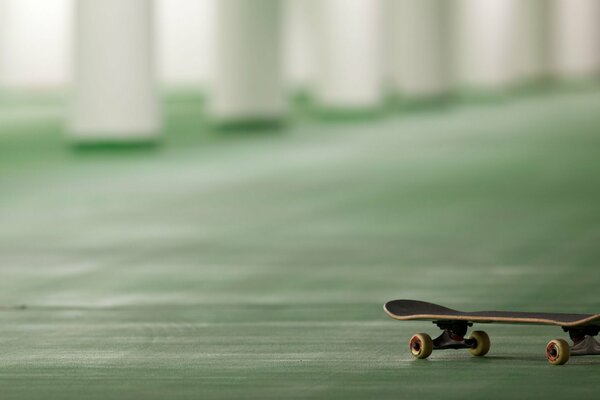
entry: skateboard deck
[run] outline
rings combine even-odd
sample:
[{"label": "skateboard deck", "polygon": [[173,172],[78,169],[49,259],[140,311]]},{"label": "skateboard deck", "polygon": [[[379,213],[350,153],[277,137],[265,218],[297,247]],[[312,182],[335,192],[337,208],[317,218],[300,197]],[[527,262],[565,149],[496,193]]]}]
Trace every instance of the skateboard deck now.
[{"label": "skateboard deck", "polygon": [[421,301],[411,300],[394,300],[385,304],[384,309],[389,316],[398,320],[459,320],[477,323],[501,323],[524,324],[554,325],[566,327],[574,327],[588,325],[596,325],[600,326],[600,314],[543,313],[537,312],[488,311],[464,312],[455,310],[435,304]]},{"label": "skateboard deck", "polygon": [[420,333],[413,335],[410,341],[410,350],[414,357],[422,359],[429,357],[433,350],[456,349],[468,349],[474,356],[483,356],[489,352],[491,344],[489,336],[484,331],[473,331],[469,337],[465,336],[469,327],[476,323],[488,324],[493,323],[543,325],[552,325],[559,326],[568,333],[573,342],[571,346],[563,339],[553,339],[546,345],[546,356],[549,362],[554,365],[561,365],[566,363],[571,355],[575,356],[586,355],[600,355],[600,344],[593,338],[600,333],[600,314],[585,314],[497,311],[485,311],[465,312],[456,310],[432,303],[414,300],[394,300],[384,304],[384,311],[392,318],[403,321],[418,320],[431,321],[443,331],[441,335],[433,340],[428,334]]}]

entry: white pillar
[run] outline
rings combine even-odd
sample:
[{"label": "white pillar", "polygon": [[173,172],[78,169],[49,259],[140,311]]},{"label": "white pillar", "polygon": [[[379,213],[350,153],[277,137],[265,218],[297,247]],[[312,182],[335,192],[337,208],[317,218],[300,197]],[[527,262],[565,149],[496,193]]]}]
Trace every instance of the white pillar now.
[{"label": "white pillar", "polygon": [[317,65],[315,95],[315,100],[321,108],[337,110],[371,109],[379,106],[382,98],[382,76],[383,72],[381,46],[382,4],[380,0],[318,0],[316,4],[316,22],[315,26],[317,37],[316,43]]},{"label": "white pillar", "polygon": [[277,0],[217,0],[217,49],[215,77],[210,108],[210,115],[219,122],[249,122],[258,121],[265,122],[281,120],[286,110],[286,101],[283,88],[283,82],[281,18],[281,3]]},{"label": "white pillar", "polygon": [[284,77],[286,87],[295,93],[310,92],[312,86],[314,82],[316,57],[315,56],[314,10],[314,2],[320,0],[285,0],[284,5]]},{"label": "white pillar", "polygon": [[551,73],[551,61],[550,57],[551,41],[550,37],[551,33],[551,3],[547,0],[519,0],[518,5],[518,25],[516,38],[517,56],[517,73],[520,80],[524,82],[533,82],[549,77]]},{"label": "white pillar", "polygon": [[153,0],[76,0],[75,71],[74,102],[70,125],[70,135],[77,141],[146,141],[154,139],[160,131],[161,123],[154,71],[154,58],[152,16]]},{"label": "white pillar", "polygon": [[449,4],[447,0],[390,0],[387,6],[388,15],[386,19],[390,30],[389,45],[390,79],[396,93],[400,94],[403,98],[414,99],[435,98],[445,94],[449,91],[450,77],[450,58],[451,53],[448,48],[451,43],[450,37],[450,28]]},{"label": "white pillar", "polygon": [[515,45],[517,22],[516,8],[518,0],[455,0],[456,10],[454,25],[456,29],[456,49],[457,53],[455,70],[457,83],[460,89],[491,90],[501,90],[514,83],[516,76],[516,69],[515,58],[517,53]]},{"label": "white pillar", "polygon": [[553,64],[556,75],[566,79],[573,79],[589,77],[600,72],[600,0],[554,0],[553,21],[555,34],[553,39]]}]

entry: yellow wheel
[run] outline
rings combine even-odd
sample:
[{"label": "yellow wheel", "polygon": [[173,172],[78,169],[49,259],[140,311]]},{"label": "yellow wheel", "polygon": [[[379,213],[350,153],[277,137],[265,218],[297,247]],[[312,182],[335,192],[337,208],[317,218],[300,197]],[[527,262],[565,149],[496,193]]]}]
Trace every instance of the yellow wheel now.
[{"label": "yellow wheel", "polygon": [[410,340],[410,349],[413,356],[418,359],[424,359],[430,356],[433,350],[433,342],[431,338],[428,334],[423,333],[419,333],[412,336]]},{"label": "yellow wheel", "polygon": [[550,341],[547,345],[546,350],[546,356],[549,362],[553,365],[562,365],[566,363],[570,357],[570,349],[569,345],[565,340],[561,339],[555,339]]},{"label": "yellow wheel", "polygon": [[468,339],[475,340],[476,346],[469,349],[472,355],[477,356],[483,356],[489,352],[491,346],[491,342],[489,337],[487,333],[483,331],[473,331]]}]

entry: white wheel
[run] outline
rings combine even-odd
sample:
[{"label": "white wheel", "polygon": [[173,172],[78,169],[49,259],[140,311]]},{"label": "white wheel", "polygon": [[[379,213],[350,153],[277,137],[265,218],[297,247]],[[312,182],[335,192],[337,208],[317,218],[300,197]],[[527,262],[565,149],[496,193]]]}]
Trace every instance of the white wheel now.
[{"label": "white wheel", "polygon": [[410,350],[413,356],[418,359],[424,359],[430,356],[433,350],[433,342],[431,338],[428,334],[423,333],[419,333],[412,336],[410,340]]},{"label": "white wheel", "polygon": [[491,342],[489,337],[487,333],[483,331],[473,331],[469,339],[475,340],[476,346],[470,349],[471,354],[475,356],[483,356],[489,352],[491,346]]},{"label": "white wheel", "polygon": [[561,339],[553,339],[547,344],[546,349],[546,356],[551,365],[563,365],[569,360],[570,356],[570,349],[569,345],[565,340]]}]

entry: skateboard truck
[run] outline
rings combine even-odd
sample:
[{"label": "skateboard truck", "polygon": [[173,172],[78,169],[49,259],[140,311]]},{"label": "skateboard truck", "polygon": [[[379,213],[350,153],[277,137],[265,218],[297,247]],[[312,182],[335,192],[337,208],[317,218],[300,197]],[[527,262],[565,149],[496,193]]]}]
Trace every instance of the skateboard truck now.
[{"label": "skateboard truck", "polygon": [[472,355],[477,356],[482,356],[488,353],[490,346],[490,340],[488,335],[483,331],[473,331],[470,337],[465,338],[469,326],[473,326],[472,322],[456,320],[437,320],[432,322],[443,330],[442,334],[435,339],[432,340],[428,334],[422,333],[413,335],[410,341],[410,350],[414,357],[419,358],[426,358],[431,354],[433,350],[454,349],[469,349]]},{"label": "skateboard truck", "polygon": [[592,326],[572,327],[563,327],[563,330],[568,333],[574,344],[570,348],[570,355],[574,356],[593,355],[600,355],[600,343],[593,337],[597,336],[600,331],[600,326],[590,325]]},{"label": "skateboard truck", "polygon": [[464,339],[468,328],[474,324],[464,321],[452,321],[442,320],[440,321],[433,321],[439,328],[443,330],[442,334],[433,340],[433,350],[452,349],[470,349],[476,346],[476,340],[469,338]]}]

